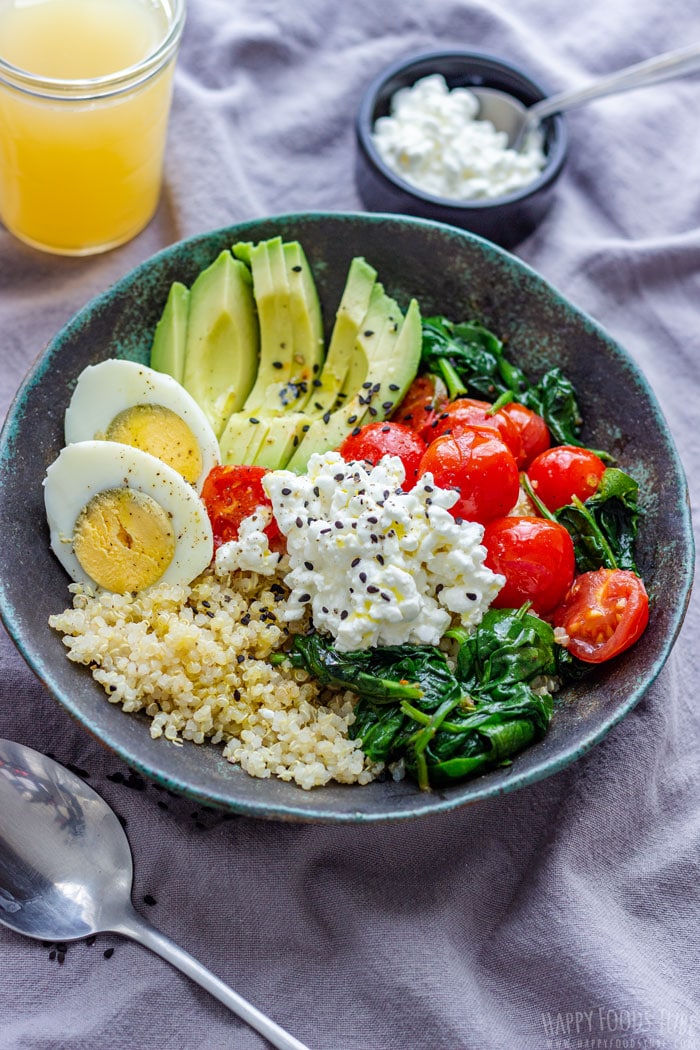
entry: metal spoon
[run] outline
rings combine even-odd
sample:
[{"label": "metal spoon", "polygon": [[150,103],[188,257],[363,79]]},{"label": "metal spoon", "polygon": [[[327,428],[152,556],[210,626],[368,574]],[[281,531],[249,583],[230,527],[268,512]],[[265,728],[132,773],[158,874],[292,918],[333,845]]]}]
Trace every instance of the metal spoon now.
[{"label": "metal spoon", "polygon": [[278,1050],[309,1050],[306,1046],[273,1022],[140,916],[130,903],[133,868],[129,843],[118,818],[102,798],[80,778],[50,758],[20,744],[0,738],[0,922],[16,932],[45,941],[70,941],[105,932],[121,934],[146,946],[186,974],[265,1037]]},{"label": "metal spoon", "polygon": [[665,53],[652,59],[646,60],[596,80],[580,89],[562,92],[544,99],[527,108],[520,101],[507,93],[493,88],[479,87],[470,88],[479,99],[480,105],[478,119],[490,121],[499,130],[507,133],[509,148],[520,150],[530,134],[547,117],[598,98],[653,84],[674,76],[692,72],[700,67],[700,43],[689,47]]}]

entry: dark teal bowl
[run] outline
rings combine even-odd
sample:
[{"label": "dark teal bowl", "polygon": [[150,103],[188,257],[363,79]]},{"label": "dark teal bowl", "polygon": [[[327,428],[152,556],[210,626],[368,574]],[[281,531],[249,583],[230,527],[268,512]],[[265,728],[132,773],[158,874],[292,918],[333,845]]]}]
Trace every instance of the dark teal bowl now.
[{"label": "dark teal bowl", "polygon": [[[52,341],[27,376],[13,403],[0,438],[0,610],[7,629],[27,662],[69,714],[140,773],[197,801],[251,816],[317,822],[366,822],[404,819],[446,810],[519,788],[557,771],[587,751],[636,704],[662,668],[681,625],[690,592],[694,554],[685,478],[674,445],[653,393],[628,354],[593,321],[576,309],[532,270],[502,250],[464,231],[426,221],[382,215],[302,214],[259,220],[200,236],[165,249],[87,305]],[[363,255],[375,266],[388,292],[404,305],[415,295],[426,314],[442,312],[455,319],[476,316],[506,340],[525,370],[534,377],[559,364],[579,391],[585,418],[585,441],[612,452],[641,483],[644,513],[638,559],[651,596],[650,624],[639,645],[561,696],[549,736],[517,758],[512,766],[443,790],[422,794],[412,782],[377,782],[365,787],[334,785],[307,791],[286,782],[254,779],[224,760],[218,747],[151,740],[146,717],[128,715],[109,703],[87,669],[69,663],[60,636],[48,627],[47,618],[68,606],[67,576],[50,551],[43,506],[42,479],[63,444],[63,415],[77,376],[84,367],[112,355],[147,361],[153,331],[173,280],[191,283],[198,272],[234,241],[263,239],[277,234],[302,242],[316,275],[327,326],[331,325],[352,256]]]}]

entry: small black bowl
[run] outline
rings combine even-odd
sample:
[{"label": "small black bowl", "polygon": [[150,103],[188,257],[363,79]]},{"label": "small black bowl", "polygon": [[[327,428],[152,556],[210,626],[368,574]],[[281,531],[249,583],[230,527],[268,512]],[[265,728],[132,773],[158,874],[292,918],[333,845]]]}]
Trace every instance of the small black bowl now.
[{"label": "small black bowl", "polygon": [[358,191],[365,207],[373,211],[403,213],[451,224],[468,230],[507,248],[512,247],[531,233],[543,217],[552,202],[554,187],[564,165],[567,151],[567,134],[564,118],[558,114],[543,121],[546,164],[539,176],[527,186],[506,196],[487,200],[458,201],[433,195],[411,185],[390,169],[381,157],[373,141],[373,127],[378,118],[389,114],[391,99],[396,92],[431,74],[442,74],[449,88],[462,87],[490,87],[505,91],[528,106],[546,97],[546,91],[516,67],[491,55],[459,50],[425,52],[402,59],[381,72],[370,84],[362,99],[356,122],[358,144],[356,167]]}]

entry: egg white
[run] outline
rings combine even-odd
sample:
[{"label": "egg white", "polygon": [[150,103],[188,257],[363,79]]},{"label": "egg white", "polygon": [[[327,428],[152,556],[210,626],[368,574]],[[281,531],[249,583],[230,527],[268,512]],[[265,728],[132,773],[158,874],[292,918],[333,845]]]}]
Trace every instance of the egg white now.
[{"label": "egg white", "polygon": [[158,581],[181,585],[188,584],[207,568],[213,556],[213,535],[206,508],[197,494],[178,472],[147,452],[121,443],[97,440],[76,442],[66,446],[48,469],[44,481],[44,497],[52,550],[73,580],[95,588],[95,583],[83,568],[73,550],[72,538],[78,516],[93,497],[104,490],[128,488],[151,496],[163,509],[170,519],[176,539],[174,556]]},{"label": "egg white", "polygon": [[202,469],[195,485],[198,492],[211,468],[220,462],[219,444],[207,417],[194,399],[173,377],[132,361],[112,358],[95,365],[87,366],[80,375],[65,415],[65,440],[67,444],[95,439],[102,436],[119,413],[138,405],[157,405],[168,409],[177,415],[187,424],[199,446],[202,460]]}]

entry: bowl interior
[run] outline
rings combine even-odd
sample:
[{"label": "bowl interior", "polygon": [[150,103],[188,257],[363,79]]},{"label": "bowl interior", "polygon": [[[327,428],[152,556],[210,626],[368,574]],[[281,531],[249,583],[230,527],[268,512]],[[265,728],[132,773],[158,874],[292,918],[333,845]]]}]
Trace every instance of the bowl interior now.
[{"label": "bowl interior", "polygon": [[[66,710],[91,733],[145,775],[196,800],[254,816],[327,822],[392,820],[430,813],[512,790],[554,772],[588,749],[637,702],[663,665],[682,621],[692,581],[693,547],[685,480],[673,443],[654,396],[629,356],[594,322],[567,303],[546,282],[512,256],[466,232],[431,222],[384,215],[304,214],[251,222],[178,243],[149,260],[83,309],[53,340],[24,381],[6,420],[0,446],[0,613],[23,656]],[[254,779],[224,760],[218,747],[151,740],[147,718],[127,715],[110,703],[87,669],[70,664],[59,636],[48,627],[47,618],[68,606],[67,576],[50,551],[42,497],[43,474],[63,445],[63,415],[79,371],[108,356],[122,356],[146,362],[154,329],[173,279],[190,284],[199,271],[235,240],[258,240],[278,234],[302,242],[315,274],[328,330],[332,323],[351,258],[362,254],[377,270],[388,292],[405,305],[415,295],[425,316],[440,312],[454,319],[479,318],[507,341],[510,353],[534,379],[551,365],[560,365],[578,389],[585,420],[585,441],[610,451],[641,483],[644,508],[638,561],[651,595],[651,619],[643,643],[561,696],[550,734],[508,767],[441,791],[422,793],[411,783],[377,782],[363,788],[335,785],[308,791],[280,781]]]}]

